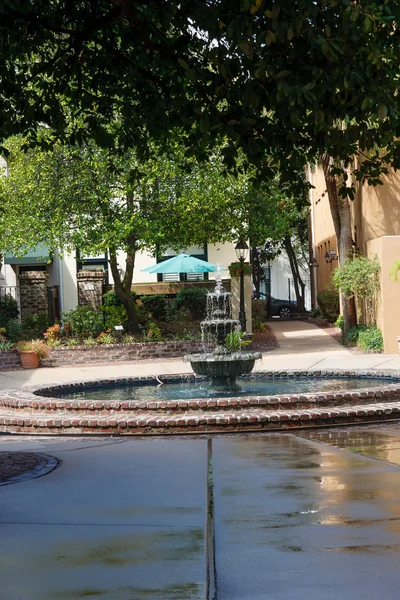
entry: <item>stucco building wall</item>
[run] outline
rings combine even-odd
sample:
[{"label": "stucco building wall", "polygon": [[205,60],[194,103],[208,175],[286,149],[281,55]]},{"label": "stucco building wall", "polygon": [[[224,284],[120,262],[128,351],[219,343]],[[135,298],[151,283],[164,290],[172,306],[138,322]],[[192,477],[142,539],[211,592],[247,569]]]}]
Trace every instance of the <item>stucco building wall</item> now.
[{"label": "stucco building wall", "polygon": [[[389,275],[390,269],[395,260],[400,260],[400,174],[392,172],[382,178],[383,185],[372,187],[366,184],[357,186],[356,196],[351,205],[352,217],[352,236],[355,247],[361,254],[371,258],[377,256],[381,266],[381,290],[378,304],[377,325],[382,330],[385,353],[397,353],[397,336],[400,336],[400,312],[398,308],[398,299],[400,292],[400,284],[392,281]],[[311,229],[310,256],[317,259],[315,295],[328,284],[331,272],[336,268],[338,262],[326,263],[324,257],[325,252],[330,252],[333,248],[337,253],[337,243],[322,169],[319,168],[308,176],[314,187],[310,196],[310,225]]]}]

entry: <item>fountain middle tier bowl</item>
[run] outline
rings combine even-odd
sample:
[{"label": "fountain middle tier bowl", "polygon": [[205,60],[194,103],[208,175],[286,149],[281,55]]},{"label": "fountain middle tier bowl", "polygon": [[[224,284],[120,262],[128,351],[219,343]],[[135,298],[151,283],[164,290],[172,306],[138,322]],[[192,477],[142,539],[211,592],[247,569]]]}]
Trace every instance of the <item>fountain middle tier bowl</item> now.
[{"label": "fountain middle tier bowl", "polygon": [[189,362],[194,372],[198,375],[210,377],[216,379],[229,379],[237,377],[244,374],[249,374],[253,369],[256,360],[263,358],[260,352],[237,352],[232,354],[222,355],[217,355],[209,353],[201,354],[184,355],[184,361]]}]

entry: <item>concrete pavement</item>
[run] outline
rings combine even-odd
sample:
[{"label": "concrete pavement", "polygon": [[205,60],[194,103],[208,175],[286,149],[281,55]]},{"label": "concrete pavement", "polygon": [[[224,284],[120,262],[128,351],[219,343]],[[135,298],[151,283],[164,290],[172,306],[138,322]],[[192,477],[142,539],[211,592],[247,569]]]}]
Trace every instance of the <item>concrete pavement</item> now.
[{"label": "concrete pavement", "polygon": [[[272,351],[264,353],[262,359],[256,363],[256,370],[262,371],[275,369],[400,369],[400,355],[362,354],[344,348],[322,329],[310,323],[296,320],[274,320],[269,323],[278,341],[280,347]],[[191,372],[190,365],[177,358],[161,361],[134,361],[127,363],[114,363],[107,365],[95,365],[47,368],[31,370],[6,371],[0,372],[0,389],[19,388],[35,385],[114,377],[155,375],[160,374],[171,374]]]}]

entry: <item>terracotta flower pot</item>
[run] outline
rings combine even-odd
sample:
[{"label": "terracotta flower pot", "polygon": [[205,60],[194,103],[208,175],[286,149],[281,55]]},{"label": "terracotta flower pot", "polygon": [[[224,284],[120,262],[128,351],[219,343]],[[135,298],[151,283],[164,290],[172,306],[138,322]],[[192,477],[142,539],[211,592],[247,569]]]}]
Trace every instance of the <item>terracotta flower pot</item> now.
[{"label": "terracotta flower pot", "polygon": [[22,367],[27,369],[34,368],[38,368],[40,361],[40,357],[33,351],[20,351],[20,358],[22,366]]}]

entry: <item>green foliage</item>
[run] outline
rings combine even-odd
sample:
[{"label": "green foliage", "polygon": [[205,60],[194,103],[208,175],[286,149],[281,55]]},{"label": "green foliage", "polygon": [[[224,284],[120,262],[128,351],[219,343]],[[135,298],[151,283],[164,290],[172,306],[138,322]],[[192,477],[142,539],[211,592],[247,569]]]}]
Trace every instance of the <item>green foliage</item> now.
[{"label": "green foliage", "polygon": [[162,331],[161,330],[154,322],[149,322],[145,338],[147,341],[156,342],[163,341]]},{"label": "green foliage", "polygon": [[14,345],[13,342],[10,341],[4,338],[4,336],[0,336],[0,350],[7,350],[12,349]]},{"label": "green foliage", "polygon": [[[241,263],[239,262],[232,262],[228,267],[229,272],[231,276],[232,277],[236,277],[240,276],[240,272],[242,268]],[[243,271],[244,275],[251,275],[252,271],[252,266],[248,263],[243,263]]]},{"label": "green foliage", "polygon": [[360,325],[349,329],[343,340],[345,345],[355,346],[355,345],[363,351],[374,351],[378,352],[383,350],[383,338],[381,330],[374,326],[366,327],[368,326]]},{"label": "green foliage", "polygon": [[9,321],[17,318],[19,313],[17,303],[15,299],[9,294],[5,294],[4,296],[0,296],[0,327],[5,327],[8,322]]},{"label": "green foliage", "polygon": [[364,256],[360,256],[351,259],[347,259],[344,264],[333,272],[332,281],[336,288],[341,290],[351,297],[355,296],[359,299],[364,301],[368,315],[372,323],[376,323],[376,306],[378,295],[380,288],[380,265],[376,255],[373,260]]},{"label": "green foliage", "polygon": [[140,298],[144,311],[152,318],[157,319],[155,320],[161,319],[161,320],[165,319],[167,312],[167,307],[168,307],[165,295],[157,294],[156,295],[144,296]]},{"label": "green foliage", "polygon": [[100,308],[104,315],[104,323],[103,327],[110,328],[121,325],[126,329],[127,323],[127,313],[124,307],[120,305],[105,305]]},{"label": "green foliage", "polygon": [[[122,306],[122,302],[121,301],[116,294],[114,290],[111,290],[103,294],[103,306]],[[131,295],[132,297],[136,302],[137,294],[133,291],[131,291]]]},{"label": "green foliage", "polygon": [[339,315],[335,322],[335,326],[341,329],[343,334],[344,326],[344,317],[341,315]]},{"label": "green foliage", "polygon": [[96,341],[100,344],[110,344],[115,343],[115,339],[111,333],[107,332],[102,332],[97,336]]},{"label": "green foliage", "polygon": [[364,351],[383,351],[383,338],[381,330],[379,328],[372,326],[374,327],[369,327],[364,330],[360,331],[357,344],[360,349]]},{"label": "green foliage", "polygon": [[245,333],[241,331],[233,331],[225,337],[225,346],[229,352],[236,352],[241,350],[242,348],[251,343],[251,340],[244,340]]},{"label": "green foliage", "polygon": [[22,322],[22,334],[24,339],[31,339],[38,338],[42,337],[48,328],[50,324],[49,319],[47,313],[42,312],[40,313],[35,313],[24,318]]},{"label": "green foliage", "polygon": [[252,325],[253,331],[259,330],[260,331],[265,331],[265,325],[264,321],[258,319],[254,317],[252,319]]},{"label": "green foliage", "polygon": [[179,291],[173,303],[173,308],[178,311],[182,310],[187,310],[190,312],[190,316],[195,319],[199,319],[204,318],[206,310],[206,303],[207,289],[203,288],[187,288]]},{"label": "green foliage", "polygon": [[6,323],[6,333],[7,337],[11,342],[15,344],[17,342],[22,338],[22,326],[21,322],[17,319],[12,319]]},{"label": "green foliage", "polygon": [[358,325],[349,329],[343,338],[343,343],[346,345],[357,345],[360,333],[368,329],[367,326],[363,325]]},{"label": "green foliage", "polygon": [[[271,152],[289,171],[302,150],[303,155],[319,155],[328,149],[346,165],[358,146],[363,150],[383,148],[396,159],[398,88],[397,38],[393,34],[400,19],[400,8],[397,2],[312,2],[308,0],[263,2],[221,0],[205,11],[203,2],[186,3],[176,0],[161,4],[155,3],[140,12],[113,7],[101,1],[62,3],[37,0],[33,2],[4,2],[0,7],[0,38],[8,41],[0,51],[1,104],[15,109],[4,110],[0,135],[2,139],[14,131],[30,131],[33,138],[39,123],[45,123],[55,138],[69,138],[72,144],[80,144],[86,137],[93,137],[100,144],[143,148],[148,138],[165,139],[174,125],[187,132],[189,150],[202,156],[204,148],[218,136],[227,137],[226,163],[232,165],[238,144],[255,163],[265,157],[265,139]],[[380,163],[374,158],[362,161],[358,169],[360,178],[367,172],[373,181]],[[121,112],[122,127],[115,141],[108,127],[110,119]],[[191,31],[202,35],[188,35],[189,20]],[[218,40],[213,48],[209,40]]]},{"label": "green foliage", "polygon": [[392,265],[390,269],[389,274],[390,278],[395,282],[399,282],[398,273],[400,269],[400,260],[396,260]]},{"label": "green foliage", "polygon": [[323,317],[330,322],[335,322],[339,315],[340,310],[339,297],[338,293],[335,291],[330,289],[326,289],[317,293],[317,302]]},{"label": "green foliage", "polygon": [[84,306],[81,306],[74,310],[63,314],[63,318],[68,330],[72,335],[80,338],[97,337],[104,328],[103,317],[102,313],[97,311],[92,308]]}]

